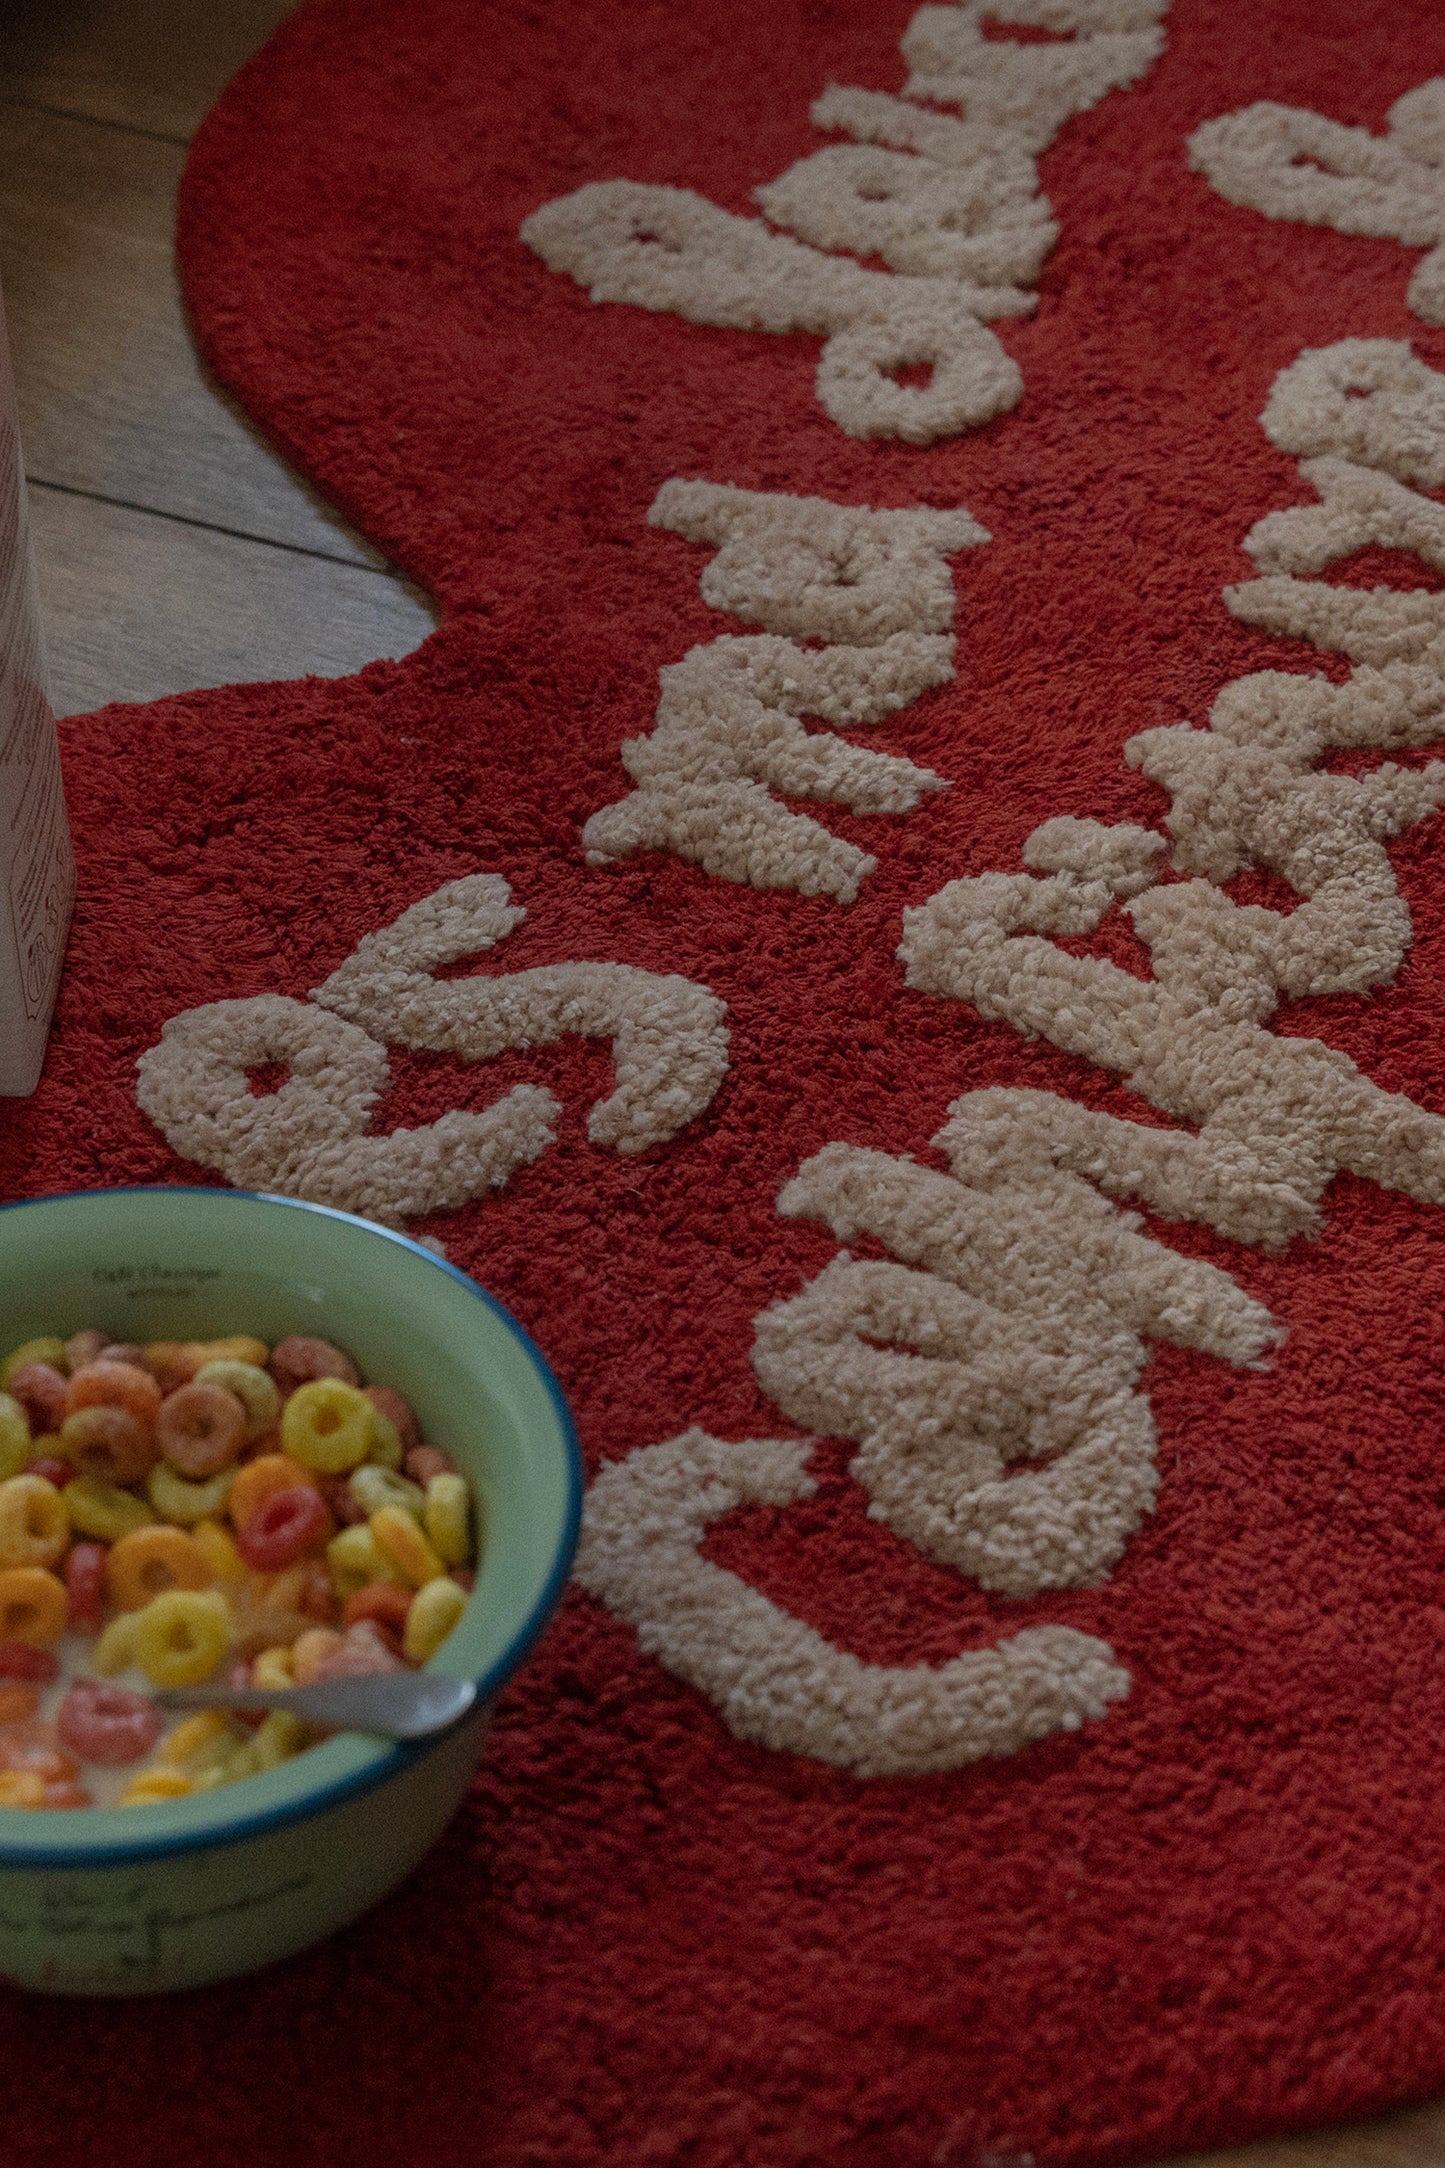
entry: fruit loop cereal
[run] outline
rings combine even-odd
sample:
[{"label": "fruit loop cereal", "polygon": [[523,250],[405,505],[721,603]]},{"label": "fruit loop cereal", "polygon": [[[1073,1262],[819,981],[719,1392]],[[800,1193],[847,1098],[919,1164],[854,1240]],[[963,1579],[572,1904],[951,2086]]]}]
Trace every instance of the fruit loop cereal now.
[{"label": "fruit loop cereal", "polygon": [[365,1386],[349,1355],[316,1337],[291,1336],[272,1348],[246,1335],[204,1343],[120,1344],[91,1328],[70,1336],[29,1340],[0,1363],[0,1808],[28,1810],[153,1803],[206,1791],[273,1767],[324,1735],[284,1710],[249,1719],[206,1710],[171,1726],[147,1691],[210,1681],[272,1689],[424,1664],[459,1622],[473,1581],[475,1500],[447,1454],[423,1442],[413,1409],[390,1386]]}]

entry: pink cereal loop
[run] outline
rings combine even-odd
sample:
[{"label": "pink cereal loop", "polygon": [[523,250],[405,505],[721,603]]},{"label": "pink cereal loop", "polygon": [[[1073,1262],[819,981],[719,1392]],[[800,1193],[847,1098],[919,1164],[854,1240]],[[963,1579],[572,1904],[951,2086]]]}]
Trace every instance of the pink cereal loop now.
[{"label": "pink cereal loop", "polygon": [[403,1395],[388,1386],[370,1386],[364,1388],[366,1397],[395,1427],[400,1437],[404,1453],[409,1453],[422,1445],[420,1427],[414,1411]]},{"label": "pink cereal loop", "polygon": [[359,1386],[360,1374],[351,1357],[330,1343],[315,1337],[295,1335],[282,1340],[273,1350],[269,1366],[271,1373],[283,1396],[287,1396],[302,1384],[325,1378],[336,1378],[349,1385]]},{"label": "pink cereal loop", "polygon": [[315,1682],[327,1679],[395,1672],[406,1668],[392,1652],[374,1623],[368,1619],[353,1624],[341,1638],[340,1644],[321,1657],[312,1674]]},{"label": "pink cereal loop", "polygon": [[156,1441],[165,1460],[187,1478],[202,1479],[215,1475],[233,1463],[245,1442],[247,1412],[236,1396],[215,1383],[193,1382],[177,1388],[162,1402],[155,1426]]},{"label": "pink cereal loop", "polygon": [[407,1476],[413,1481],[425,1485],[437,1475],[456,1472],[456,1464],[453,1458],[439,1448],[424,1445],[415,1448],[407,1454],[404,1465]]},{"label": "pink cereal loop", "polygon": [[58,1431],[67,1411],[67,1382],[60,1372],[48,1364],[38,1362],[26,1365],[10,1377],[6,1390],[23,1407],[30,1422],[32,1434],[37,1437],[52,1435]]},{"label": "pink cereal loop", "polygon": [[138,1693],[83,1677],[73,1684],[56,1717],[56,1731],[61,1743],[82,1760],[103,1766],[122,1766],[140,1759],[153,1747],[163,1728],[163,1714],[153,1701]]}]

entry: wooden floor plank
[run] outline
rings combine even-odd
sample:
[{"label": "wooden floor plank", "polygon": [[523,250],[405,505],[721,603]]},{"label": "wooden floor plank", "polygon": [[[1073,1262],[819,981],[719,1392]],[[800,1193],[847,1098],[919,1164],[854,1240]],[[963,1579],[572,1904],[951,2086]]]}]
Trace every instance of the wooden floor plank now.
[{"label": "wooden floor plank", "polygon": [[173,263],[174,197],[185,153],[173,146],[103,127],[0,104],[0,277],[14,358],[27,469],[34,479],[359,563],[383,560],[282,463],[203,376],[184,319]]},{"label": "wooden floor plank", "polygon": [[114,700],[147,700],[206,686],[308,675],[344,676],[381,656],[399,657],[413,649],[432,630],[435,618],[423,599],[384,573],[294,552],[34,485],[30,492],[32,534],[54,702],[59,714],[82,712]]},{"label": "wooden floor plank", "polygon": [[1385,2117],[1372,2124],[1352,2125],[1330,2132],[1260,2144],[1225,2152],[1191,2155],[1156,2164],[1154,2168],[1445,2168],[1445,2105],[1435,2104]]},{"label": "wooden floor plank", "polygon": [[8,0],[0,19],[0,93],[59,111],[152,131],[184,144],[232,75],[295,6],[297,0]]}]

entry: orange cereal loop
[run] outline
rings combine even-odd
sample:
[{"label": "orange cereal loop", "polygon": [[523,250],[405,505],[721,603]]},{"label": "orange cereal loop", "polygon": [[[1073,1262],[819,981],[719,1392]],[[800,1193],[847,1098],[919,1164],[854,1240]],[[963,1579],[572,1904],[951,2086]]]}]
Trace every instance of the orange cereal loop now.
[{"label": "orange cereal loop", "polygon": [[192,1378],[200,1364],[191,1365],[187,1360],[182,1344],[174,1341],[159,1341],[146,1346],[144,1353],[145,1367],[156,1380],[163,1396]]},{"label": "orange cereal loop", "polygon": [[279,1610],[302,1615],[301,1601],[308,1579],[306,1563],[298,1562],[276,1573],[254,1572],[248,1575],[247,1594],[258,1606],[267,1610]]},{"label": "orange cereal loop", "polygon": [[267,1647],[279,1644],[289,1646],[315,1625],[314,1621],[294,1610],[239,1601],[233,1606],[232,1646],[234,1654],[240,1657],[252,1658]]},{"label": "orange cereal loop", "polygon": [[0,1725],[25,1722],[34,1717],[39,1705],[39,1692],[36,1686],[20,1684],[8,1685],[0,1686]]},{"label": "orange cereal loop", "polygon": [[78,1475],[104,1484],[123,1487],[142,1481],[158,1456],[151,1427],[122,1407],[87,1406],[67,1415],[59,1433],[59,1449],[74,1466]]},{"label": "orange cereal loop", "polygon": [[84,1366],[70,1377],[67,1387],[66,1410],[68,1414],[90,1407],[122,1408],[147,1427],[153,1425],[161,1406],[162,1396],[159,1384],[149,1372],[135,1364],[101,1358]]},{"label": "orange cereal loop", "polygon": [[386,1506],[371,1514],[369,1524],[372,1535],[388,1561],[396,1565],[413,1587],[419,1588],[431,1581],[445,1576],[446,1568],[415,1518],[403,1508]]},{"label": "orange cereal loop", "polygon": [[69,1613],[69,1599],[64,1583],[55,1575],[37,1566],[22,1566],[0,1570],[0,1640],[16,1641],[37,1647],[50,1647],[65,1630]]},{"label": "orange cereal loop", "polygon": [[227,1509],[234,1526],[239,1530],[269,1497],[278,1491],[302,1485],[319,1490],[320,1486],[312,1472],[283,1454],[273,1453],[260,1456],[243,1465],[234,1478],[227,1503]]},{"label": "orange cereal loop", "polygon": [[317,1626],[309,1629],[298,1637],[291,1650],[295,1683],[299,1686],[304,1686],[315,1682],[324,1664],[342,1645],[342,1635],[331,1627]]},{"label": "orange cereal loop", "polygon": [[391,1583],[372,1583],[353,1593],[344,1602],[342,1624],[348,1628],[366,1618],[392,1631],[399,1637],[405,1630],[409,1611],[415,1599],[415,1591]]},{"label": "orange cereal loop", "polygon": [[138,1610],[172,1588],[198,1592],[209,1587],[213,1576],[204,1551],[189,1534],[173,1526],[158,1526],[141,1529],[119,1539],[110,1549],[105,1568],[106,1593],[113,1606],[122,1613]]},{"label": "orange cereal loop", "polygon": [[46,1806],[46,1781],[39,1772],[31,1769],[0,1770],[0,1807],[35,1809]]}]

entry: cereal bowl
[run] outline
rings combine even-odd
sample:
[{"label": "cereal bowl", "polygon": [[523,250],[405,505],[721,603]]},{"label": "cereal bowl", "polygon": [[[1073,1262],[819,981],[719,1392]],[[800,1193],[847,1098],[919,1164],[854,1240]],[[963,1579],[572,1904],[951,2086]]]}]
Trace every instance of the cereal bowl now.
[{"label": "cereal bowl", "polygon": [[312,1944],[361,1914],[407,1875],[444,1829],[474,1777],[493,1700],[547,1621],[571,1568],[583,1485],[576,1437],[562,1394],[537,1348],[505,1310],[464,1274],[402,1235],[328,1208],[238,1191],[179,1187],[106,1190],[43,1198],[0,1207],[0,1340],[6,1348],[57,1329],[57,1321],[98,1322],[124,1340],[201,1340],[244,1331],[269,1342],[304,1333],[348,1347],[369,1376],[395,1386],[414,1405],[428,1440],[448,1451],[485,1503],[487,1535],[467,1609],[427,1668],[477,1681],[478,1702],[459,1723],[433,1739],[407,1744],[339,1734],[236,1786],[143,1806],[0,1812],[0,1974],[17,1986],[59,1993],[128,1994],[174,1990],[248,1972]]}]

